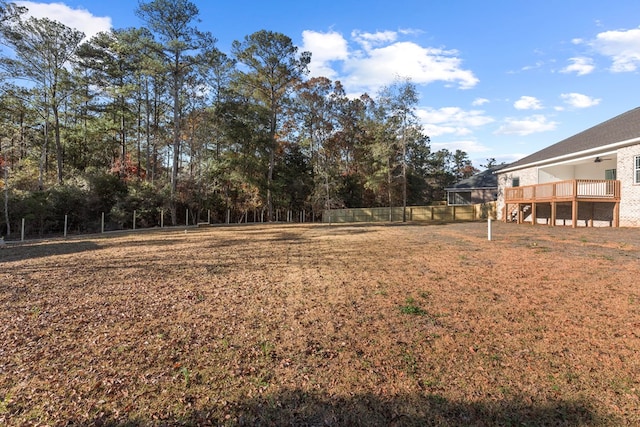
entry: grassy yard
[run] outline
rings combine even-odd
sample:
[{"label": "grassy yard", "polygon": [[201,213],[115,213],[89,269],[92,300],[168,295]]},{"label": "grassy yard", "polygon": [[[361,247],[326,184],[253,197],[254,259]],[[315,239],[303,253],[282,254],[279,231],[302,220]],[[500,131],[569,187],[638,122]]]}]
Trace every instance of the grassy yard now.
[{"label": "grassy yard", "polygon": [[487,241],[486,223],[441,225],[271,225],[162,230],[11,245],[0,250],[0,425],[324,425],[403,426],[407,425],[532,426],[640,425],[640,229],[578,229],[494,223],[492,241]]}]

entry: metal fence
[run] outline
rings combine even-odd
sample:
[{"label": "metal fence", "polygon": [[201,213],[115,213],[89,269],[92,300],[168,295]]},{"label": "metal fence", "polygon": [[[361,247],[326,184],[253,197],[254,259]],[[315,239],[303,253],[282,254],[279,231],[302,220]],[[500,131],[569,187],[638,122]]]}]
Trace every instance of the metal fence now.
[{"label": "metal fence", "polygon": [[[496,202],[491,202],[482,204],[458,206],[437,205],[429,206],[411,206],[406,208],[406,221],[427,221],[442,222],[471,221],[491,218],[496,219]],[[358,208],[327,210],[323,210],[322,221],[326,223],[376,222],[396,222],[403,221],[403,207],[378,207],[376,208]]]}]

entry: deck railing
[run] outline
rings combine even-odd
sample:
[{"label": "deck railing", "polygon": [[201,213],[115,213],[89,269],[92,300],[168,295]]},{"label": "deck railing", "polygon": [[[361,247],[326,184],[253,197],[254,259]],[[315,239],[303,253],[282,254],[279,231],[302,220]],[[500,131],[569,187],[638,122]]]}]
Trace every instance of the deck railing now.
[{"label": "deck railing", "polygon": [[505,188],[505,202],[530,202],[561,201],[584,200],[586,199],[608,201],[616,201],[620,199],[620,181],[616,180],[567,180],[528,186]]}]

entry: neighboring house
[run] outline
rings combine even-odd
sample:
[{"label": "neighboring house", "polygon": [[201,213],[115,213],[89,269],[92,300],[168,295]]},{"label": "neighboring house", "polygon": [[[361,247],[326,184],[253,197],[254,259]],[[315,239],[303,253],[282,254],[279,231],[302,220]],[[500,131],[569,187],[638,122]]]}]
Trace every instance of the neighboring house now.
[{"label": "neighboring house", "polygon": [[444,189],[447,193],[447,202],[448,206],[468,205],[492,202],[497,200],[498,190],[498,180],[495,172],[504,167],[504,165],[492,167],[484,171],[477,173],[470,177],[460,181],[451,187]]},{"label": "neighboring house", "polygon": [[506,221],[527,222],[537,224],[583,226],[640,226],[640,108],[636,108],[548,147],[507,166],[498,172],[498,217]]}]

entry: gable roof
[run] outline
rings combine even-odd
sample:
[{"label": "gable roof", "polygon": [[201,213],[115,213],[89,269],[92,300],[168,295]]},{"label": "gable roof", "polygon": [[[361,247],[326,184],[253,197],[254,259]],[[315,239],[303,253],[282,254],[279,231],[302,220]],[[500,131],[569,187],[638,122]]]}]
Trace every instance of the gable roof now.
[{"label": "gable roof", "polygon": [[640,107],[633,109],[570,137],[521,159],[509,165],[504,169],[516,169],[522,166],[546,160],[607,146],[613,144],[640,138]]},{"label": "gable roof", "polygon": [[494,173],[505,166],[503,165],[498,165],[490,168],[484,171],[475,174],[470,177],[460,181],[451,187],[444,189],[448,191],[459,190],[497,188],[498,184],[497,175]]}]

